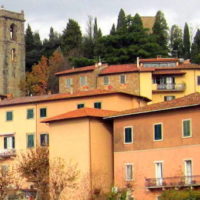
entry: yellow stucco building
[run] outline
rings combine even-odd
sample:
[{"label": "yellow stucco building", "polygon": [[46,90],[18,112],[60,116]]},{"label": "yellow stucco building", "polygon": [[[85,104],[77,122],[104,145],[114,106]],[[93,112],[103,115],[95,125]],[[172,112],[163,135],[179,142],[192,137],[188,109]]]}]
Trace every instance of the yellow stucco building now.
[{"label": "yellow stucco building", "polygon": [[187,95],[191,93],[200,91],[200,65],[192,64],[181,59],[175,58],[158,58],[151,59],[138,59],[137,64],[130,64],[112,65],[98,64],[94,66],[89,66],[81,68],[75,69],[67,70],[55,74],[59,77],[59,86],[60,92],[68,92],[90,90],[95,88],[100,89],[104,89],[108,90],[113,89],[118,89],[141,96],[144,96],[152,100],[150,103],[155,103],[170,100]]}]

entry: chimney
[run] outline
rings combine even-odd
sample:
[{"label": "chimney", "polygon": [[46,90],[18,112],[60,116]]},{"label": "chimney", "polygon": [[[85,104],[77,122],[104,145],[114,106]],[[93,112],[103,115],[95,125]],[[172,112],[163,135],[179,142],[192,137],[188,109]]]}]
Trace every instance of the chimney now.
[{"label": "chimney", "polygon": [[139,57],[137,57],[136,64],[137,68],[141,67],[138,65],[140,64],[139,61]]}]

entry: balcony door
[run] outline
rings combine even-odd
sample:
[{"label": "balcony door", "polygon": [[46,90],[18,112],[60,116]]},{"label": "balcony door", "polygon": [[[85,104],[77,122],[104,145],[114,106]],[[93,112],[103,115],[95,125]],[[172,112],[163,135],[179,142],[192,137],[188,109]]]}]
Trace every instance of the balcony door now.
[{"label": "balcony door", "polygon": [[166,89],[174,89],[174,77],[166,77]]},{"label": "balcony door", "polygon": [[156,177],[156,184],[157,186],[161,186],[163,182],[163,163],[161,162],[157,162],[155,163]]},{"label": "balcony door", "polygon": [[190,160],[185,160],[185,183],[187,184],[191,184],[192,182],[192,161]]}]

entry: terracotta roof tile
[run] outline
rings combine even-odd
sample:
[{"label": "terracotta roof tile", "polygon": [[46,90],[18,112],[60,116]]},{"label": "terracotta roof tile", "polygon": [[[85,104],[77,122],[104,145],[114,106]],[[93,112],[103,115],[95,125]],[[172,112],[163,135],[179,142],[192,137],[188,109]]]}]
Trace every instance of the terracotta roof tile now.
[{"label": "terracotta roof tile", "polygon": [[72,111],[59,115],[46,119],[40,122],[45,123],[50,123],[59,121],[63,120],[79,118],[88,117],[95,117],[102,118],[115,113],[116,111],[105,110],[93,108],[83,108],[79,109]]},{"label": "terracotta roof tile", "polygon": [[9,99],[5,99],[1,101],[0,102],[0,107],[7,106],[22,104],[27,104],[34,103],[51,101],[60,100],[77,98],[93,96],[97,96],[113,94],[118,94],[127,95],[135,97],[140,98],[146,101],[150,101],[148,98],[136,95],[126,92],[122,91],[110,90],[105,90],[97,89],[95,90],[83,91],[72,94],[66,93],[55,94],[47,95],[36,96],[22,97],[15,98]]},{"label": "terracotta roof tile", "polygon": [[71,69],[55,73],[55,75],[59,76],[60,75],[71,74],[76,73],[80,73],[84,72],[91,71],[95,70],[95,66],[85,66],[87,67],[83,67]]},{"label": "terracotta roof tile", "polygon": [[138,108],[124,111],[120,112],[118,112],[115,114],[111,116],[107,117],[108,118],[113,118],[126,116],[142,114],[154,112],[158,112],[160,111],[176,109],[185,107],[189,107],[193,106],[200,105],[200,93],[196,92],[197,93],[193,93],[184,97],[179,98],[169,101],[162,102],[160,103],[152,104]]}]

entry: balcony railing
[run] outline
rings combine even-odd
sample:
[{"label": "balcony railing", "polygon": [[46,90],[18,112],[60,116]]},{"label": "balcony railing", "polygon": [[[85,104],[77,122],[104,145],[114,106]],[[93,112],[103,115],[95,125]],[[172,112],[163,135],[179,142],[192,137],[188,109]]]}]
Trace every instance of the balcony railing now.
[{"label": "balcony railing", "polygon": [[14,149],[0,149],[0,159],[4,159],[16,156],[16,150]]},{"label": "balcony railing", "polygon": [[195,187],[200,186],[200,175],[195,175],[197,176],[184,176],[176,177],[158,178],[149,178],[145,179],[145,184],[148,189],[157,189],[161,188],[180,187]]},{"label": "balcony railing", "polygon": [[184,83],[181,83],[177,84],[157,84],[157,90],[164,91],[162,90],[166,91],[170,90],[171,91],[184,91],[185,89],[185,84]]}]

